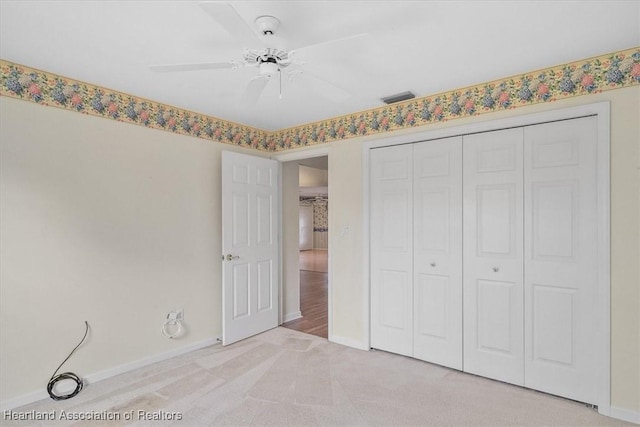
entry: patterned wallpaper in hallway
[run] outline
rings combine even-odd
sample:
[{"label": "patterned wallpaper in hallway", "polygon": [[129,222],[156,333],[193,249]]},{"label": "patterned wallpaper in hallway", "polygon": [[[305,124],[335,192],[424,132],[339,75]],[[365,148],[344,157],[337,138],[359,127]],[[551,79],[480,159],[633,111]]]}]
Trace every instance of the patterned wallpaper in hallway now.
[{"label": "patterned wallpaper in hallway", "polygon": [[304,200],[300,199],[300,206],[313,206],[313,222],[314,232],[328,232],[328,201],[324,200]]},{"label": "patterned wallpaper in hallway", "polygon": [[328,201],[312,201],[313,208],[314,226],[314,232],[328,232]]}]

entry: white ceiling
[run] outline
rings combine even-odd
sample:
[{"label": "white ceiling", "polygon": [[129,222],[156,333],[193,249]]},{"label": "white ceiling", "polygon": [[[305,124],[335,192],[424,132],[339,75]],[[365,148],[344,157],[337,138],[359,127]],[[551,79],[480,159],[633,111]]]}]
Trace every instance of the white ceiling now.
[{"label": "white ceiling", "polygon": [[312,168],[324,170],[328,170],[328,156],[320,156],[311,158],[298,160],[298,164],[304,166]]},{"label": "white ceiling", "polygon": [[[148,67],[153,64],[242,61],[244,46],[203,10],[198,1],[69,1],[65,0],[29,1],[0,0],[0,55],[3,59],[201,113],[267,130],[276,130],[381,106],[380,97],[410,90],[420,97],[633,47],[640,45],[640,1],[307,1],[229,1],[249,26],[259,15],[274,15],[282,22],[275,45],[287,50],[363,33],[369,36],[301,50],[298,55],[306,64],[288,67],[303,70],[292,82],[284,79],[283,98],[278,99],[278,81],[270,81],[257,103],[248,109],[238,104],[250,79],[258,74],[258,68],[249,68],[166,73],[153,72]],[[311,73],[348,91],[351,97],[339,103],[329,99],[330,89],[310,78]]]},{"label": "white ceiling", "polygon": [[328,197],[328,188],[329,187],[325,186],[317,187],[299,187],[299,195],[303,197]]}]

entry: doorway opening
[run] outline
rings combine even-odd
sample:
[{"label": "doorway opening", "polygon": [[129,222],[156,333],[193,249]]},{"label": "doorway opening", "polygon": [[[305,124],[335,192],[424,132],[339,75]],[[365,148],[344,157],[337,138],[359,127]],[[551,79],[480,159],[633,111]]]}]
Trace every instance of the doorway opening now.
[{"label": "doorway opening", "polygon": [[300,317],[286,321],[282,326],[328,339],[328,211],[329,207],[328,188],[328,156],[323,156],[295,161],[298,165],[298,187],[297,191],[298,223],[298,244],[297,248],[298,264],[298,277],[299,309]]}]

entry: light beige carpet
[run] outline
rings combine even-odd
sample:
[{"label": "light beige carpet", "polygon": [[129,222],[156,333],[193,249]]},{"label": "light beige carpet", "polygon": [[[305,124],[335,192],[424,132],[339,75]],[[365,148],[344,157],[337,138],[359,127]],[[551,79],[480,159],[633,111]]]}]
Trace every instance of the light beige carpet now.
[{"label": "light beige carpet", "polygon": [[[378,351],[366,352],[331,343],[324,339],[283,328],[277,328],[227,347],[213,346],[90,385],[73,399],[57,402],[46,400],[14,410],[14,412],[55,412],[58,419],[64,410],[68,416],[120,414],[120,421],[8,421],[3,417],[1,425],[62,425],[99,426],[103,425],[248,426],[523,426],[598,426],[632,425],[603,416],[579,403],[459,372],[409,358]],[[132,420],[124,420],[126,414],[132,414]]]}]

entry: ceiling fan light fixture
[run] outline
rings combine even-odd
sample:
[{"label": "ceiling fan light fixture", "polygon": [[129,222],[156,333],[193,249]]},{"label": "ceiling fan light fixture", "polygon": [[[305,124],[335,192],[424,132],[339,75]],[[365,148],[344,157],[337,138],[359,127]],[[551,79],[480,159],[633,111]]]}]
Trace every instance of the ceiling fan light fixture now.
[{"label": "ceiling fan light fixture", "polygon": [[260,65],[260,74],[264,76],[266,76],[270,78],[274,76],[279,70],[277,63],[271,62],[262,62]]}]

